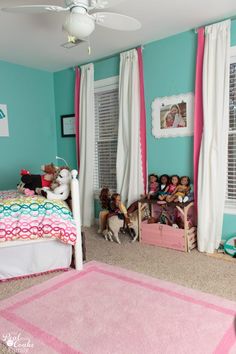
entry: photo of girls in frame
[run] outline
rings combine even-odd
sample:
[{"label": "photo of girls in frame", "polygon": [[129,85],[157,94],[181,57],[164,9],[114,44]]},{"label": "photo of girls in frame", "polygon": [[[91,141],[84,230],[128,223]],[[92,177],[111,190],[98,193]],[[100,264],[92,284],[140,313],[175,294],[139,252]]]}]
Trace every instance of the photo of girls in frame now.
[{"label": "photo of girls in frame", "polygon": [[161,129],[178,128],[182,128],[187,127],[186,114],[186,102],[182,101],[183,102],[171,105],[163,105],[160,110],[160,123]]},{"label": "photo of girls in frame", "polygon": [[156,98],[152,103],[152,134],[157,138],[173,137],[184,136],[188,136],[193,135],[193,121],[194,99],[194,95],[190,93],[175,96]]}]

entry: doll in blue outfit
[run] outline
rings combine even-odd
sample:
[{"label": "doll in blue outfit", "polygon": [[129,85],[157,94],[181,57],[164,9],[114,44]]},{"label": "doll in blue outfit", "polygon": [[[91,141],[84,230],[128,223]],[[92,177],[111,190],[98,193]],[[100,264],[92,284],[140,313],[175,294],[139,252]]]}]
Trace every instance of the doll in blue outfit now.
[{"label": "doll in blue outfit", "polygon": [[170,181],[168,180],[170,179],[168,175],[166,174],[164,174],[160,176],[159,184],[158,199],[162,199],[161,196],[169,194],[168,193],[168,189]]}]

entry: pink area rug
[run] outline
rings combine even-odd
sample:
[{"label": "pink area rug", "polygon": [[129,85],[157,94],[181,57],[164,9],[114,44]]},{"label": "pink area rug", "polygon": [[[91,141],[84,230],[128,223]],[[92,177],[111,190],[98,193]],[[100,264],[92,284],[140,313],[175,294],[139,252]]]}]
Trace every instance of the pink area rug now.
[{"label": "pink area rug", "polygon": [[236,353],[235,317],[236,313],[236,303],[224,299],[136,273],[96,262],[86,264],[82,273],[72,270],[22,292],[0,303],[0,339],[12,350],[19,353],[46,354],[56,353],[73,354],[77,353],[90,354],[170,354],[174,353],[189,354],[210,354]]}]

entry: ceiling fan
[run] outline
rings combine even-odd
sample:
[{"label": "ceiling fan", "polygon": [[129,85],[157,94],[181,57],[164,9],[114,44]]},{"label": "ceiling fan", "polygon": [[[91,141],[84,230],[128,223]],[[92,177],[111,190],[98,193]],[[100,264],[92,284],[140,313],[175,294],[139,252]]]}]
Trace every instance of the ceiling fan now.
[{"label": "ceiling fan", "polygon": [[[69,12],[63,25],[63,29],[67,32],[69,36],[82,40],[88,37],[95,29],[95,24],[112,29],[124,31],[130,31],[137,30],[141,27],[141,23],[134,18],[122,14],[107,12],[93,12],[93,10],[109,7],[109,1],[103,0],[65,0],[65,7],[50,5],[26,5],[3,8],[0,10],[13,13],[26,13],[65,12]],[[111,1],[114,3],[114,0]]]}]

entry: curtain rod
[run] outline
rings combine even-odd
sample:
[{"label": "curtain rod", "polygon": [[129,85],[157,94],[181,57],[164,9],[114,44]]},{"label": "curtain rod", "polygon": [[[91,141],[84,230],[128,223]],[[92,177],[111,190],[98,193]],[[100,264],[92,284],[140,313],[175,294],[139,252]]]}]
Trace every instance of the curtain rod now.
[{"label": "curtain rod", "polygon": [[[113,57],[120,55],[120,53],[124,52],[125,51],[126,51],[125,49],[124,51],[117,52],[108,56],[100,58],[94,61],[93,62],[93,63],[97,63],[102,61],[107,60]],[[76,67],[77,67],[91,63],[89,62],[84,62],[86,63],[82,63],[74,66],[72,69],[75,71]],[[138,46],[128,49],[127,48],[127,51],[130,50],[135,49],[139,47],[141,47],[142,50],[144,50],[144,45],[138,45]]]},{"label": "curtain rod", "polygon": [[213,24],[222,22],[226,20],[230,20],[232,21],[236,20],[236,14],[235,16],[224,18],[226,19],[217,20],[213,22],[208,23],[200,26],[193,29],[195,33],[197,33],[199,29]]}]

